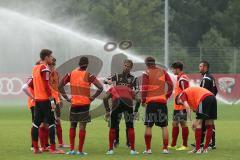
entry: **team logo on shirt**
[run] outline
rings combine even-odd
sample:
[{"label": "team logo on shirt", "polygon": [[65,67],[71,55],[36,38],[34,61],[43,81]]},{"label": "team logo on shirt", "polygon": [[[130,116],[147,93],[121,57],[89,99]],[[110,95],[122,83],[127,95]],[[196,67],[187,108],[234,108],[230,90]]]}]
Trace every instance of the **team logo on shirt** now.
[{"label": "team logo on shirt", "polygon": [[221,77],[223,78],[219,78],[218,81],[221,92],[222,91],[227,94],[231,94],[234,86],[235,86],[235,79],[230,77]]}]

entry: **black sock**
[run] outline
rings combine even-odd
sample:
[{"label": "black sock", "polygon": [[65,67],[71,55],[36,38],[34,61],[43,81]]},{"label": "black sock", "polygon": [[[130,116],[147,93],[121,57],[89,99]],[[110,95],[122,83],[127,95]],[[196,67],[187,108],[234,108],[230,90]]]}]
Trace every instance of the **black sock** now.
[{"label": "black sock", "polygon": [[126,144],[129,145],[130,145],[128,137],[128,129],[126,129]]},{"label": "black sock", "polygon": [[32,129],[32,140],[34,141],[38,141],[38,128],[37,128],[33,126]]},{"label": "black sock", "polygon": [[212,146],[215,146],[216,141],[215,132],[215,124],[213,127],[212,141]]},{"label": "black sock", "polygon": [[119,128],[117,128],[115,134],[115,142],[118,143],[119,143]]},{"label": "black sock", "polygon": [[55,144],[55,125],[51,125],[49,128],[49,132],[50,144]]}]

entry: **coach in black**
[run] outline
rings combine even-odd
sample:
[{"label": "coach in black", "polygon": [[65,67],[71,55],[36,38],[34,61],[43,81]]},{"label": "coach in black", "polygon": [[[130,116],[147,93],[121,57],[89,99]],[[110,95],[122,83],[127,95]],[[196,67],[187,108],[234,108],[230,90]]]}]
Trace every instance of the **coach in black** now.
[{"label": "coach in black", "polygon": [[[206,61],[201,61],[199,65],[199,71],[203,77],[202,78],[200,83],[200,87],[206,88],[207,89],[212,92],[215,96],[217,95],[218,91],[215,81],[214,77],[209,73],[209,70],[210,66],[208,62]],[[215,141],[216,143],[215,134],[215,124],[213,127],[213,131],[212,140],[209,146],[210,149],[216,149],[216,146]],[[202,132],[203,130],[201,142],[203,144],[205,136],[206,129],[205,124],[205,122],[203,122],[202,127]]]},{"label": "coach in black", "polygon": [[[132,89],[135,93],[136,94],[138,94],[139,90],[139,85],[137,77],[136,77],[130,73],[131,70],[133,66],[133,62],[131,60],[127,59],[124,61],[123,68],[123,72],[121,73],[116,73],[105,80],[104,81],[105,84],[116,86],[126,86]],[[118,122],[116,125],[116,132],[115,136],[114,147],[117,147],[119,144],[119,125],[120,121],[118,121]],[[136,117],[137,115],[140,104],[139,100],[138,102],[137,100],[134,109],[134,113]],[[130,145],[128,137],[128,128],[126,128],[126,137],[127,141],[126,144],[129,148],[130,146]],[[122,116],[121,112],[118,116],[120,120]],[[120,96],[119,94],[118,96]]]}]

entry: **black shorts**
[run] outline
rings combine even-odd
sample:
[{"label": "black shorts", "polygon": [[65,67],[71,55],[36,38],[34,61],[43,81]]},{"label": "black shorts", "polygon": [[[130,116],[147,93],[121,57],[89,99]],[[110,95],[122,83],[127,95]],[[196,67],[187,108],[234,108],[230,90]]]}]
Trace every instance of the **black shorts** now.
[{"label": "black shorts", "polygon": [[34,124],[38,126],[40,126],[40,125],[42,122],[50,125],[55,124],[55,120],[53,111],[51,109],[51,102],[48,100],[44,101],[36,101],[36,106],[34,108]]},{"label": "black shorts", "polygon": [[217,104],[216,97],[214,96],[207,96],[200,104],[198,109],[196,113],[196,119],[209,120],[216,120],[217,118]]},{"label": "black shorts", "polygon": [[134,128],[134,124],[133,123],[134,121],[133,108],[132,106],[128,104],[123,101],[119,100],[115,100],[113,103],[113,109],[111,110],[110,119],[110,123],[109,121],[110,128],[114,129],[118,129],[119,128],[119,124],[121,120],[122,116],[122,114],[124,114],[125,124],[126,124],[126,128]]},{"label": "black shorts", "polygon": [[173,121],[182,122],[183,121],[187,121],[187,113],[186,109],[182,109],[184,110],[174,110],[173,115]]},{"label": "black shorts", "polygon": [[74,106],[74,107],[72,106],[70,110],[70,116],[69,118],[70,122],[82,122],[86,123],[91,122],[90,110],[90,106],[88,105],[84,106]]},{"label": "black shorts", "polygon": [[156,126],[163,127],[167,127],[168,125],[168,109],[166,105],[167,104],[157,103],[153,102],[155,103],[148,103],[146,108],[145,115],[145,120],[144,125],[151,127],[155,124]]},{"label": "black shorts", "polygon": [[34,107],[33,105],[30,109],[31,112],[32,122],[34,122]]}]

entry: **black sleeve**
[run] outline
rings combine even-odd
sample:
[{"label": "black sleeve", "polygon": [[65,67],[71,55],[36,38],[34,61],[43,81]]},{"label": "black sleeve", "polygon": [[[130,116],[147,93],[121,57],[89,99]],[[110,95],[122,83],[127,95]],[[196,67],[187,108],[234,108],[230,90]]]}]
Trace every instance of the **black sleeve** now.
[{"label": "black sleeve", "polygon": [[212,89],[212,80],[208,77],[204,77],[201,82],[200,87],[201,87],[208,89],[210,92]]},{"label": "black sleeve", "polygon": [[213,79],[213,91],[212,91],[215,96],[217,95],[218,91],[215,81],[214,77]]},{"label": "black sleeve", "polygon": [[206,88],[206,89],[210,91],[215,95],[218,93],[217,87],[216,86],[215,81],[213,77],[203,77],[202,81],[201,82],[200,87]]},{"label": "black sleeve", "polygon": [[134,77],[133,83],[133,87],[135,91],[135,93],[138,93],[139,91],[139,82],[137,77]]}]

